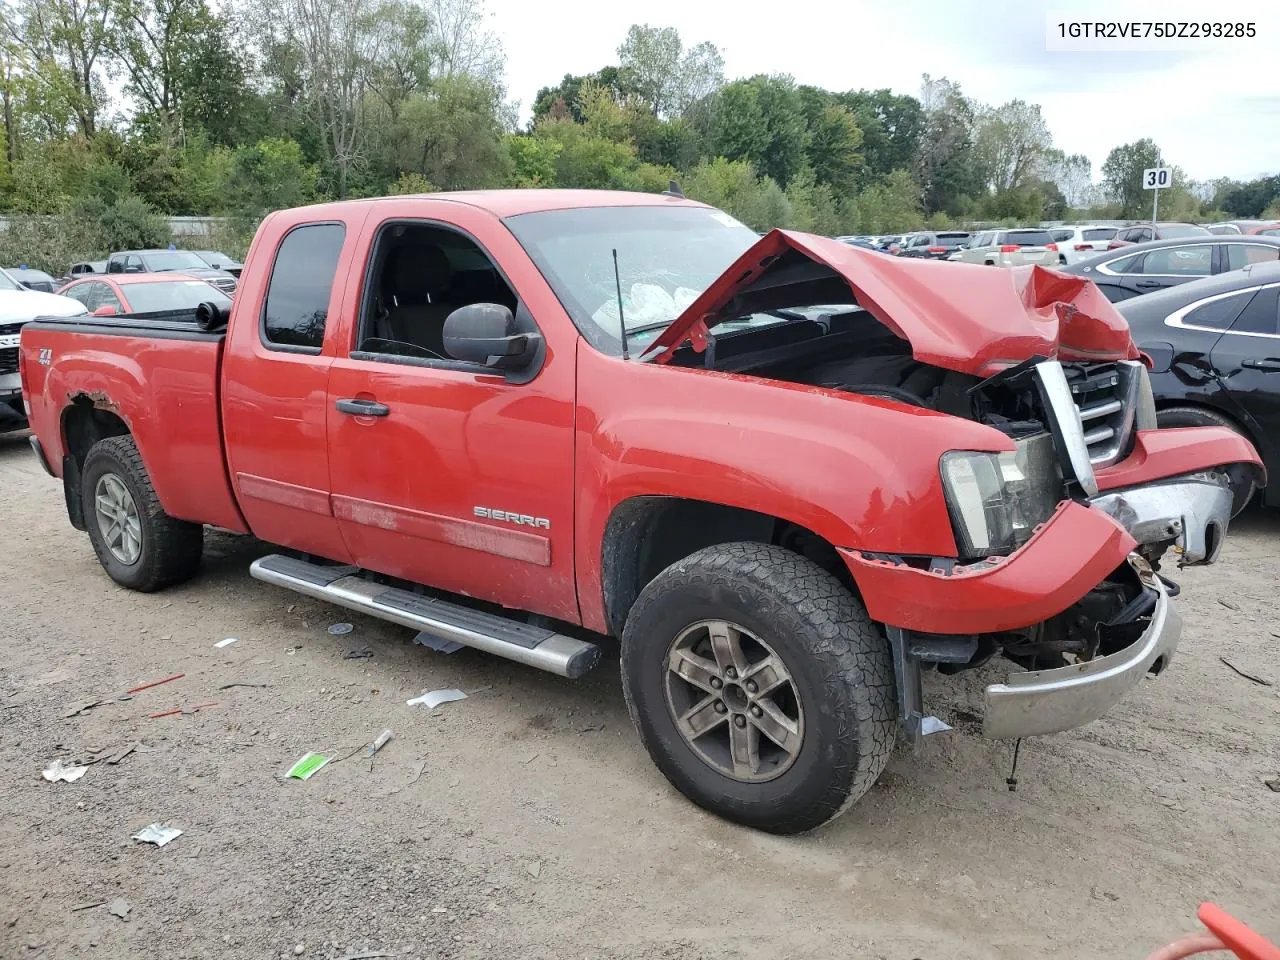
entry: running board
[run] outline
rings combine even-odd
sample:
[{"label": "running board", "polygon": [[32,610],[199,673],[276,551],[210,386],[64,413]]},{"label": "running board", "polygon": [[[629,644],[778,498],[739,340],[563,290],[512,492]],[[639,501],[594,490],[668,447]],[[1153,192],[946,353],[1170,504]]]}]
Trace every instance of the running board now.
[{"label": "running board", "polygon": [[249,571],[254,578],[464,645],[572,679],[579,678],[595,666],[601,655],[597,645],[565,636],[551,630],[364,579],[356,567],[319,565],[285,555],[269,555],[253,562]]}]

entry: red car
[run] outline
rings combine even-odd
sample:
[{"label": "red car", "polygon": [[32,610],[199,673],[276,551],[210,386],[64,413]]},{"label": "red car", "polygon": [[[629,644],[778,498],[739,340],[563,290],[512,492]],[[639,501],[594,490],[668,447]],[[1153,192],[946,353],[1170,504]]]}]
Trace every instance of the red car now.
[{"label": "red car", "polygon": [[132,313],[151,313],[167,311],[192,311],[201,303],[214,302],[224,309],[229,309],[231,301],[225,294],[205,281],[172,272],[154,273],[96,275],[73,281],[59,289],[57,293],[81,301],[91,313],[97,316]]},{"label": "red car", "polygon": [[1258,225],[1245,230],[1245,234],[1280,237],[1280,222],[1272,222]]},{"label": "red car", "polygon": [[1002,656],[1018,669],[986,689],[984,732],[1004,739],[1064,730],[1093,720],[1171,659],[1181,627],[1159,562],[1172,549],[1182,564],[1214,561],[1230,520],[1229,474],[1265,479],[1254,447],[1229,428],[1157,429],[1147,372],[1123,319],[1090,281],[1039,268],[1000,269],[886,256],[801,232],[756,233],[719,211],[677,196],[531,189],[362,200],[274,212],[258,228],[229,317],[206,308],[185,322],[109,317],[31,322],[21,332],[22,373],[40,462],[63,483],[69,513],[114,581],[152,592],[197,574],[206,524],[259,537],[281,549],[251,564],[253,577],[571,678],[592,668],[610,637],[620,639],[623,694],[648,752],[667,778],[695,802],[731,820],[784,834],[813,828],[842,812],[880,776],[900,730],[913,745],[948,725],[930,714],[922,695],[922,672],[957,673]]}]

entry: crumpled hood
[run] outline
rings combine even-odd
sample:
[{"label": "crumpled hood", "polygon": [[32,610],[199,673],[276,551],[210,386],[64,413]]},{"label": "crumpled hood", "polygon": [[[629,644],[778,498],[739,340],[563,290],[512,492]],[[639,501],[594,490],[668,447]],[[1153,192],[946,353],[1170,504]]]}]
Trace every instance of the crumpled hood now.
[{"label": "crumpled hood", "polygon": [[34,319],[39,316],[49,316],[64,317],[87,313],[85,305],[79,301],[69,297],[36,291],[0,291],[0,324]]},{"label": "crumpled hood", "polygon": [[909,342],[918,362],[985,377],[1034,356],[1095,360],[1136,359],[1139,355],[1124,318],[1089,279],[1064,275],[1041,267],[997,268],[942,261],[901,258],[857,248],[835,240],[792,231],[774,230],[759,240],[702,293],[648,346],[645,357],[664,363],[676,348],[688,339],[701,351],[709,327],[757,310],[848,302],[848,287],[858,303],[892,332]]}]

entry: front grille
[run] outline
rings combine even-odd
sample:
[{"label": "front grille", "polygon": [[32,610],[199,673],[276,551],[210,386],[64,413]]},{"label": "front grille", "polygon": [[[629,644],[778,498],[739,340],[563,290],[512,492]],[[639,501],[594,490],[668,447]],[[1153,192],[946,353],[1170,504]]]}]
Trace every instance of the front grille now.
[{"label": "front grille", "polygon": [[1077,407],[1090,460],[1094,467],[1104,467],[1115,463],[1127,455],[1133,434],[1135,414],[1139,403],[1139,396],[1146,370],[1138,361],[1123,361],[1118,363],[1088,364],[1073,364],[1064,366],[1073,401]]},{"label": "front grille", "polygon": [[[18,372],[18,355],[19,351],[17,347],[11,348],[0,348],[0,376]],[[0,324],[0,337],[18,334],[24,324],[23,322]]]},{"label": "front grille", "polygon": [[210,280],[210,283],[221,291],[229,295],[233,294],[237,287],[237,281],[231,277],[218,277]]}]

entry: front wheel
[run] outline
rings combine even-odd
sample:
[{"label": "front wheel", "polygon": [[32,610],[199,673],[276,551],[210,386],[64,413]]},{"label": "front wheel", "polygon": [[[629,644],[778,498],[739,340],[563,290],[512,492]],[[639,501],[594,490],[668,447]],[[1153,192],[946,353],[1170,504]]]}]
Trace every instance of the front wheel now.
[{"label": "front wheel", "polygon": [[81,475],[83,516],[97,557],[109,576],[124,587],[148,593],[192,578],[199,566],[203,541],[203,526],[171,517],[164,512],[132,437],[120,436],[98,441],[87,453]]},{"label": "front wheel", "polygon": [[706,548],[668,567],[645,587],[629,614],[622,641],[623,684],[629,711],[654,762],[675,787],[698,805],[729,820],[774,833],[789,834],[812,829],[838,816],[871,787],[888,761],[895,741],[896,699],[891,657],[887,640],[852,595],[831,575],[810,561],[774,545],[733,543]]},{"label": "front wheel", "polygon": [[[1239,434],[1244,435],[1239,426],[1227,417],[1205,408],[1195,407],[1171,407],[1157,412],[1157,424],[1159,428],[1215,426],[1227,428]],[[1238,515],[1256,494],[1256,486],[1251,477],[1242,474],[1232,481],[1231,487],[1233,499],[1232,516]]]}]

